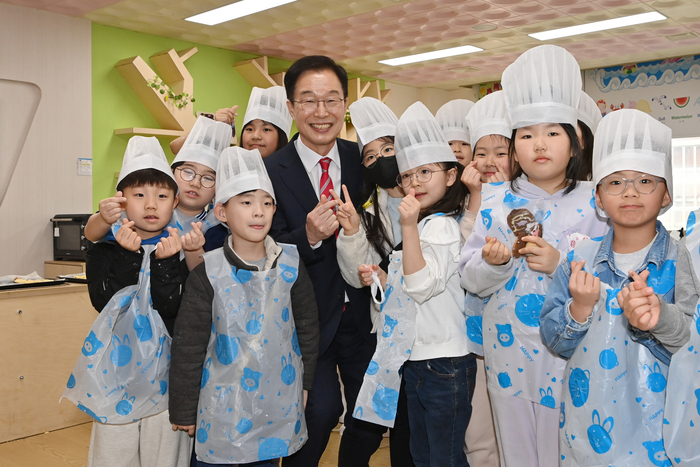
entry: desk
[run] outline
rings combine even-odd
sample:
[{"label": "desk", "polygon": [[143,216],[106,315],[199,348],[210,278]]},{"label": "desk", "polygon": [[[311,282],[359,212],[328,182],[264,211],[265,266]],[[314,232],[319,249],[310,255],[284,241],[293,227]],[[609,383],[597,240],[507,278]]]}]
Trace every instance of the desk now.
[{"label": "desk", "polygon": [[83,343],[95,318],[99,315],[91,305],[85,284],[66,283],[61,285],[0,291],[0,392],[2,399],[0,406],[0,442],[11,440],[87,422],[92,419],[67,400],[59,401],[68,379],[78,358]]},{"label": "desk", "polygon": [[70,261],[45,261],[44,263],[45,267],[44,276],[46,278],[54,279],[61,275],[75,274],[84,273],[86,270],[86,262]]}]

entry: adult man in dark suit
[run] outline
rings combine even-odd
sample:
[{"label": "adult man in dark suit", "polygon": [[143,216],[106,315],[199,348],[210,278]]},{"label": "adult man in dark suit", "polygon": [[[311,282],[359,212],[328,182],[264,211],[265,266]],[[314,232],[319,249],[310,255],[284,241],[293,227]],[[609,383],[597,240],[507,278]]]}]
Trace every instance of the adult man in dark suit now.
[{"label": "adult man in dark suit", "polygon": [[288,100],[287,104],[299,132],[287,146],[264,160],[277,197],[277,208],[270,233],[276,241],[295,244],[312,280],[318,306],[321,335],[319,354],[313,388],[309,394],[306,413],[309,436],[307,443],[300,451],[284,460],[284,467],[311,467],[317,465],[343,409],[338,374],[342,377],[347,410],[344,421],[345,428],[339,451],[339,466],[367,466],[370,457],[379,446],[384,427],[356,420],[352,415],[363,377],[376,345],[376,336],[370,333],[369,296],[364,291],[352,288],[342,278],[336,258],[336,231],[340,225],[334,212],[338,202],[328,195],[330,186],[339,194],[343,184],[356,205],[364,182],[357,144],[337,138],[343,126],[347,107],[348,82],[345,70],[326,56],[309,56],[296,61],[287,72],[284,80]]}]

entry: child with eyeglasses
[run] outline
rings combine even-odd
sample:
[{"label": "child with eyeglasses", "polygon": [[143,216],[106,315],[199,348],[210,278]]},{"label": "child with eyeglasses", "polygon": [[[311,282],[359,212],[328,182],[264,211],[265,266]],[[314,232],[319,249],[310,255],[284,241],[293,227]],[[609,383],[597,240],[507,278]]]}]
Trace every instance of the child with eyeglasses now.
[{"label": "child with eyeglasses", "polygon": [[502,81],[507,113],[513,130],[509,150],[513,171],[509,182],[482,185],[481,205],[473,231],[462,249],[460,265],[462,284],[468,292],[489,299],[483,308],[482,330],[484,356],[488,374],[488,385],[502,465],[527,467],[557,465],[560,459],[557,445],[550,442],[558,433],[560,396],[566,361],[548,350],[540,337],[538,318],[553,274],[569,249],[572,238],[586,235],[596,237],[608,231],[605,221],[597,216],[594,208],[592,183],[583,181],[580,171],[582,157],[575,131],[581,85],[580,70],[573,56],[563,48],[547,45],[528,50],[504,71]]},{"label": "child with eyeglasses", "polygon": [[[341,227],[337,240],[337,257],[341,273],[348,284],[356,288],[362,288],[363,284],[358,271],[364,270],[368,264],[381,264],[402,241],[399,207],[403,201],[404,193],[397,181],[399,171],[394,147],[397,119],[392,110],[377,98],[363,97],[348,107],[357,135],[359,150],[358,163],[362,163],[365,187],[360,199],[366,200],[357,211],[353,205],[347,192],[339,207],[337,216]],[[409,445],[409,431],[405,389],[399,378],[395,387],[399,394],[395,413],[377,417],[355,415],[355,417],[382,427],[390,427],[390,456],[392,465],[413,466]],[[378,352],[385,338],[382,332],[377,332],[382,326],[380,305],[374,303],[370,310],[373,325],[372,332],[377,334]],[[366,400],[369,391],[377,387],[365,379],[358,395],[358,401]],[[339,195],[332,190],[333,198],[340,199]]]},{"label": "child with eyeglasses", "polygon": [[415,465],[421,467],[441,465],[468,466],[467,459],[463,449],[465,432],[471,415],[471,399],[476,377],[476,356],[469,351],[464,309],[464,293],[460,286],[458,263],[461,239],[457,217],[463,211],[467,188],[460,183],[462,167],[457,161],[436,119],[422,103],[418,102],[408,108],[399,120],[396,133],[396,156],[399,172],[397,182],[406,194],[399,207],[402,242],[401,248],[393,247],[385,273],[376,263],[359,271],[364,285],[375,284],[374,289],[382,291],[380,338],[362,388],[371,387],[370,397],[363,400],[361,392],[353,415],[367,419],[373,412],[377,417],[387,419],[396,412],[401,378],[405,379],[405,386],[410,433],[410,450]]},{"label": "child with eyeglasses", "polygon": [[[171,166],[179,191],[179,201],[170,221],[169,226],[177,229],[181,236],[185,260],[190,271],[203,260],[199,257],[204,253],[205,235],[208,230],[219,223],[211,209],[207,209],[211,204],[215,194],[216,169],[220,153],[230,145],[232,131],[229,125],[200,116]],[[125,199],[119,190],[114,197],[103,199],[99,204],[99,211],[91,216],[85,228],[85,235],[88,240],[95,242],[106,236],[111,239],[120,224],[120,220],[123,216]]]},{"label": "child with eyeglasses", "polygon": [[[607,115],[599,124],[593,149],[593,179],[596,184],[595,201],[599,213],[610,219],[612,226],[605,236],[579,242],[557,269],[547,294],[539,320],[542,339],[552,351],[568,359],[561,405],[559,442],[562,466],[617,465],[654,466],[671,464],[664,450],[663,435],[666,380],[671,353],[662,344],[681,345],[687,327],[683,312],[663,312],[660,303],[673,303],[677,253],[677,244],[657,218],[671,207],[673,198],[671,144],[671,129],[639,110],[624,109]],[[654,294],[636,293],[646,291],[653,288]]]}]

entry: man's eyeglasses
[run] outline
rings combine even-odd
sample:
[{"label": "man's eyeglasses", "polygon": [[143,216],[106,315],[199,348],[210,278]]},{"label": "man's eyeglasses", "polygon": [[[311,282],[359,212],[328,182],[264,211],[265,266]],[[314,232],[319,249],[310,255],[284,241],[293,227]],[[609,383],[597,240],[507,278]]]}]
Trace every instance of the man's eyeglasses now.
[{"label": "man's eyeglasses", "polygon": [[195,171],[189,168],[183,168],[179,167],[174,170],[180,170],[180,177],[185,181],[193,181],[198,175],[200,178],[200,182],[203,188],[210,188],[215,186],[216,180],[214,176],[208,175],[204,175],[196,173]]},{"label": "man's eyeglasses", "polygon": [[340,109],[342,104],[345,102],[345,99],[337,98],[329,98],[327,99],[311,99],[293,100],[293,102],[299,104],[305,111],[309,112],[313,111],[317,109],[320,103],[324,104],[326,110],[330,111],[334,111]]},{"label": "man's eyeglasses", "polygon": [[659,182],[666,182],[663,178],[656,177],[651,175],[644,174],[632,179],[628,179],[618,176],[610,176],[603,179],[600,183],[609,195],[621,195],[627,189],[628,183],[632,183],[636,191],[641,194],[651,194],[656,188]]}]

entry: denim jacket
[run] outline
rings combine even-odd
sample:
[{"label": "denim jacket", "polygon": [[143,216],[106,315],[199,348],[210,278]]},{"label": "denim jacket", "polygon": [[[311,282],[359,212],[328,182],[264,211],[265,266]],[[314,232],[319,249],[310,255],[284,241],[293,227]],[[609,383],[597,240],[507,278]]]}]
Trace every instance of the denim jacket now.
[{"label": "denim jacket", "polygon": [[[547,293],[540,317],[540,334],[545,344],[554,352],[565,358],[570,358],[574,351],[589,329],[594,313],[592,313],[584,324],[578,323],[572,318],[569,308],[572,301],[569,285],[571,271],[570,258],[560,264]],[[612,227],[601,242],[593,264],[588,267],[588,271],[597,270],[600,281],[614,288],[621,288],[631,283],[631,278],[615,268],[612,246],[614,231]],[[640,273],[653,263],[659,271],[667,258],[677,247],[677,242],[671,238],[661,222],[657,221],[656,225],[657,235],[642,265],[636,272]],[[643,331],[629,325],[630,338],[650,349],[653,355],[668,365],[672,354],[648,331]],[[665,294],[658,297],[668,303],[674,303],[674,287],[671,287]]]}]

